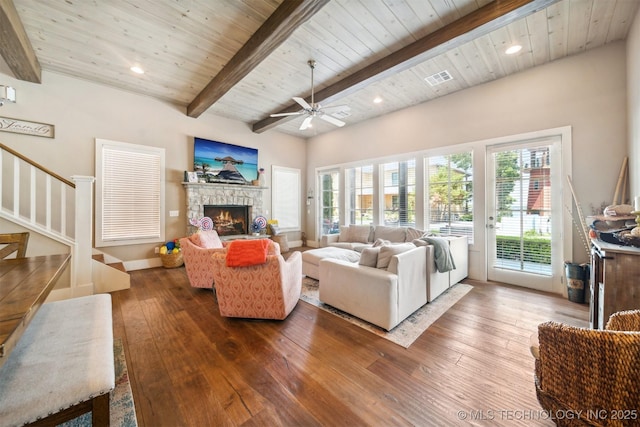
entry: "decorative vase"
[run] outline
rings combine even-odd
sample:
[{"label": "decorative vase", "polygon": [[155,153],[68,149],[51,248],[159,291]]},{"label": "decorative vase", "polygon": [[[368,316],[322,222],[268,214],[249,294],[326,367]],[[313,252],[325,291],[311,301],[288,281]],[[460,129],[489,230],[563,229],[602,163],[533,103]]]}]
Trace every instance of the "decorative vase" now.
[{"label": "decorative vase", "polygon": [[259,186],[262,187],[266,187],[266,178],[263,167],[262,169],[261,167],[258,172],[258,176]]}]

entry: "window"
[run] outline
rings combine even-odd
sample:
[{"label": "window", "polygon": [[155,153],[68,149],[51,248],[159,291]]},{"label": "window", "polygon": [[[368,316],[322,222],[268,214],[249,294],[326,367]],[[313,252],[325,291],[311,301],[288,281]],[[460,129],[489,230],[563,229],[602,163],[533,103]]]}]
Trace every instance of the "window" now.
[{"label": "window", "polygon": [[280,228],[286,231],[300,230],[301,226],[301,206],[300,195],[301,189],[300,170],[277,166],[272,166],[272,218],[277,220]]},{"label": "window", "polygon": [[347,203],[347,220],[348,224],[373,224],[373,165],[367,166],[352,168],[345,170]]},{"label": "window", "polygon": [[409,161],[388,163],[381,165],[381,172],[383,177],[384,221],[384,225],[405,226],[415,226],[415,218],[416,184],[415,180],[416,174],[416,163],[414,159]]},{"label": "window", "polygon": [[425,213],[429,231],[443,235],[467,235],[471,244],[473,240],[473,224],[472,157],[471,152],[450,155],[429,157],[425,159],[425,184],[426,190]]},{"label": "window", "polygon": [[164,228],[165,150],[160,148],[96,139],[96,247],[164,242]]},{"label": "window", "polygon": [[339,185],[339,180],[340,174],[336,171],[322,172],[319,175],[320,200],[321,222],[321,234],[334,234],[339,232],[340,218],[339,220],[340,211],[339,194],[340,196]]}]

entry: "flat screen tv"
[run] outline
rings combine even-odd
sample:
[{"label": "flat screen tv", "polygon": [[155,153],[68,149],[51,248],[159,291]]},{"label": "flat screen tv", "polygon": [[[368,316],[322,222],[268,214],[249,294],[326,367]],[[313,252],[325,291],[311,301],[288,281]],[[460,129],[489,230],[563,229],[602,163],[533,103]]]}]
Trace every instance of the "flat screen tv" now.
[{"label": "flat screen tv", "polygon": [[195,137],[194,140],[194,170],[197,174],[199,180],[203,179],[207,182],[213,182],[237,184],[250,184],[252,180],[257,179],[258,167],[258,150],[251,148]]}]

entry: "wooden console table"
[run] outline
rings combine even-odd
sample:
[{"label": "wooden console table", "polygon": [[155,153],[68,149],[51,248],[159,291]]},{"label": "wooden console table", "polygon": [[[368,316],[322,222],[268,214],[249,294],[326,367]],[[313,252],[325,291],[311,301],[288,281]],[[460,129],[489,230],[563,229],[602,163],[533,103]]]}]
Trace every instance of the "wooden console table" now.
[{"label": "wooden console table", "polygon": [[618,311],[634,309],[640,309],[640,248],[617,245],[599,241],[594,241],[591,253],[590,301],[590,326],[594,329],[604,329],[610,315]]},{"label": "wooden console table", "polygon": [[46,299],[70,261],[71,254],[62,254],[35,257],[0,260],[0,367],[4,363],[34,316]]}]

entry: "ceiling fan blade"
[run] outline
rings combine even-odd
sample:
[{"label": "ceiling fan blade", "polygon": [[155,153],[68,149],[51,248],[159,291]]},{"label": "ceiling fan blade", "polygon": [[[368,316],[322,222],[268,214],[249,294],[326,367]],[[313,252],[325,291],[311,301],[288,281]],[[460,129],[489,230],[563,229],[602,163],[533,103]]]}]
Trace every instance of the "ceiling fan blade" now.
[{"label": "ceiling fan blade", "polygon": [[281,117],[286,116],[299,115],[304,113],[302,112],[290,112],[288,113],[275,113],[270,115],[270,117]]},{"label": "ceiling fan blade", "polygon": [[343,111],[347,112],[351,110],[351,108],[347,105],[340,105],[336,106],[322,107],[322,110],[325,112],[330,112]]},{"label": "ceiling fan blade", "polygon": [[336,126],[341,127],[345,125],[345,122],[343,122],[333,117],[326,114],[319,115],[321,119],[330,123]]},{"label": "ceiling fan blade", "polygon": [[300,127],[299,130],[305,130],[311,126],[311,122],[313,118],[313,116],[307,116],[309,117],[305,118]]},{"label": "ceiling fan blade", "polygon": [[294,102],[295,101],[305,109],[311,110],[312,109],[311,105],[309,105],[305,99],[298,97],[293,97]]}]

